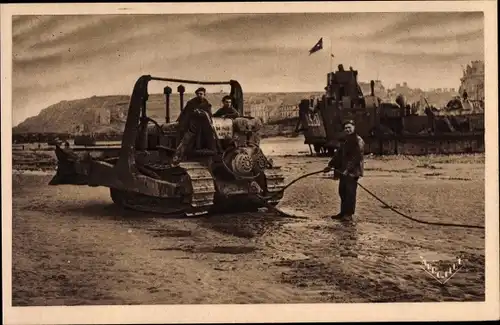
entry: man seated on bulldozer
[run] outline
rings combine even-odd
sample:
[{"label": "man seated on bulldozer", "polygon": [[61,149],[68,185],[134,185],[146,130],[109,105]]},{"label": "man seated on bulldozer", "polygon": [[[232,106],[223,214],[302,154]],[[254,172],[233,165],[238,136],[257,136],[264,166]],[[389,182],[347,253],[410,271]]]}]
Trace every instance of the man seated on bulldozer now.
[{"label": "man seated on bulldozer", "polygon": [[216,141],[211,128],[211,120],[212,116],[211,109],[211,105],[205,97],[206,93],[205,88],[201,87],[195,91],[196,97],[187,102],[185,107],[181,112],[177,120],[179,127],[178,132],[181,140],[177,148],[172,161],[173,165],[178,165],[187,151],[193,147],[193,142],[199,142],[198,144],[205,149],[216,151]]},{"label": "man seated on bulldozer", "polygon": [[222,100],[223,106],[219,109],[213,114],[213,117],[218,117],[234,119],[240,116],[239,112],[232,106],[232,100],[231,96],[227,95],[222,98]]}]

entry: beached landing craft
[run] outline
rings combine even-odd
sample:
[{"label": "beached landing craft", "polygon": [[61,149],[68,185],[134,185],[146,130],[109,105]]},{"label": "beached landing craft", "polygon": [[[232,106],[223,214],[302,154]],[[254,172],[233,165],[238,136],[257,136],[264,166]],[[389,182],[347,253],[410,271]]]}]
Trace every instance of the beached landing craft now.
[{"label": "beached landing craft", "polygon": [[[451,100],[444,110],[445,114],[441,115],[434,109],[427,104],[424,116],[416,114],[402,96],[398,96],[395,103],[382,102],[374,93],[374,81],[371,82],[371,94],[365,96],[362,91],[357,79],[357,71],[352,69],[344,70],[343,65],[338,65],[338,71],[328,73],[325,93],[320,100],[316,103],[309,99],[301,100],[299,107],[299,124],[305,136],[305,143],[318,154],[325,154],[330,155],[334,152],[343,136],[342,121],[349,119],[354,120],[356,124],[356,130],[365,142],[365,154],[403,154],[407,155],[450,154],[484,152],[484,111],[476,112],[477,103],[469,101]],[[463,112],[458,115],[450,112],[454,110]]]},{"label": "beached landing craft", "polygon": [[[179,165],[172,164],[173,156],[182,136],[179,132],[179,123],[170,121],[170,95],[173,90],[169,87],[164,87],[166,118],[165,124],[161,125],[147,115],[148,85],[151,81],[171,82],[204,85],[230,85],[233,105],[239,113],[243,116],[243,93],[240,84],[233,80],[226,82],[206,82],[161,78],[145,75],[138,79],[133,89],[121,144],[119,148],[98,147],[99,157],[92,157],[90,151],[95,148],[83,149],[83,155],[79,155],[66,148],[56,147],[58,162],[57,173],[51,181],[50,185],[74,184],[72,185],[102,186],[109,187],[113,203],[136,210],[166,214],[191,216],[223,211],[254,211],[269,204],[276,205],[283,196],[284,179],[279,167],[273,165],[260,149],[259,131],[262,126],[260,120],[250,117],[241,117],[233,119],[206,117],[203,121],[210,131],[216,144],[216,150],[208,150],[203,147],[204,139],[198,136],[193,147],[188,148],[182,161]],[[184,87],[179,84],[180,105],[182,111]],[[269,198],[266,200],[258,199],[255,194]]]}]

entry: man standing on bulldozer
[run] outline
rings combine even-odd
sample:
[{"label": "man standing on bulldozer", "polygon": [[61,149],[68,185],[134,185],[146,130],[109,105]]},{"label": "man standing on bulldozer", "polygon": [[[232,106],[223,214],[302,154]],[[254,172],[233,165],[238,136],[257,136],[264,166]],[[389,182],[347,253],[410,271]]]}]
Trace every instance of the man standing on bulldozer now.
[{"label": "man standing on bulldozer", "polygon": [[178,165],[183,157],[188,147],[191,147],[196,140],[203,142],[202,146],[206,149],[211,150],[215,150],[216,146],[210,123],[212,116],[211,108],[212,106],[205,97],[206,93],[205,88],[201,87],[195,91],[196,96],[188,101],[185,107],[181,112],[177,120],[179,124],[179,135],[181,139],[172,160],[173,165]]},{"label": "man standing on bulldozer", "polygon": [[345,221],[351,221],[355,213],[358,179],[363,176],[364,168],[364,141],[355,131],[354,121],[350,120],[343,123],[344,131],[346,135],[345,140],[341,143],[340,147],[328,164],[324,171],[329,172],[333,167],[334,171],[334,180],[339,180],[339,194],[341,201],[341,206],[340,213],[330,217],[333,219],[339,219]]}]

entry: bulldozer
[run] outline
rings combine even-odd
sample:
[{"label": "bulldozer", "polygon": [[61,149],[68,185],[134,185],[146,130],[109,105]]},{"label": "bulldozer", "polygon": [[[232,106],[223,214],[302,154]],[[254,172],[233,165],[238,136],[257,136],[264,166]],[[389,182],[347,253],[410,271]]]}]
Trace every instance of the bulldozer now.
[{"label": "bulldozer", "polygon": [[[363,139],[365,143],[365,154],[388,155],[401,154],[414,155],[469,153],[484,152],[484,113],[469,109],[462,109],[467,113],[459,115],[440,114],[438,110],[426,103],[425,115],[417,114],[403,96],[399,95],[394,102],[385,102],[375,95],[373,79],[370,83],[371,90],[369,95],[364,95],[357,79],[358,71],[351,68],[346,71],[341,63],[336,71],[327,74],[327,85],[324,93],[320,99],[316,101],[309,99],[301,100],[299,106],[299,120],[295,131],[303,131],[305,139],[304,143],[308,145],[312,154],[332,156],[339,147],[344,135],[342,124],[344,120],[353,120],[356,125],[356,131]],[[471,104],[460,102],[450,102],[449,107],[469,108]]]},{"label": "bulldozer", "polygon": [[[275,166],[272,160],[266,157],[260,147],[259,131],[262,125],[259,119],[243,115],[243,92],[240,83],[235,80],[216,82],[200,81],[155,77],[143,74],[135,83],[131,97],[120,147],[89,147],[79,150],[58,145],[54,150],[58,160],[57,173],[48,184],[53,185],[83,185],[93,187],[109,187],[112,201],[122,207],[144,212],[159,213],[168,216],[196,216],[214,213],[256,211],[262,207],[277,205],[283,196],[284,179],[280,166]],[[164,87],[165,107],[165,123],[160,124],[148,115],[148,85],[153,82],[179,83],[180,111],[184,109],[184,84],[209,85],[229,85],[234,108],[241,114],[236,118],[213,117],[208,113],[201,121],[209,129],[216,145],[215,150],[202,147],[205,140],[198,135],[193,144],[185,151],[182,161],[173,163],[173,158],[183,135],[180,130],[178,121],[171,121],[170,106],[171,86]]]}]

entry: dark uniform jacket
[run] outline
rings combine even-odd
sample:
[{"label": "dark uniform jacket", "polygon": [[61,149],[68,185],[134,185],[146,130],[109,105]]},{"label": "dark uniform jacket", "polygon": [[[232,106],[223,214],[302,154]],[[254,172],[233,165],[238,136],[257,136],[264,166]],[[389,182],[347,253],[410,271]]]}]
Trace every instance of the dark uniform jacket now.
[{"label": "dark uniform jacket", "polygon": [[192,123],[196,120],[197,116],[195,112],[194,113],[195,109],[199,109],[207,112],[212,117],[211,108],[211,104],[204,98],[200,100],[197,96],[187,102],[185,108],[181,112],[177,120],[179,123],[179,129],[181,133],[186,132],[189,128],[191,123]]},{"label": "dark uniform jacket", "polygon": [[213,114],[213,117],[222,117],[224,116],[228,118],[234,118],[239,117],[239,113],[236,109],[232,107],[228,107],[228,108],[223,107],[219,109]]},{"label": "dark uniform jacket", "polygon": [[[364,142],[362,138],[356,134],[347,136],[345,140],[341,144],[339,149],[328,165],[333,168],[337,169],[341,171],[346,171],[350,175],[354,177],[362,177],[364,173]],[[334,172],[338,175],[338,171]]]}]

